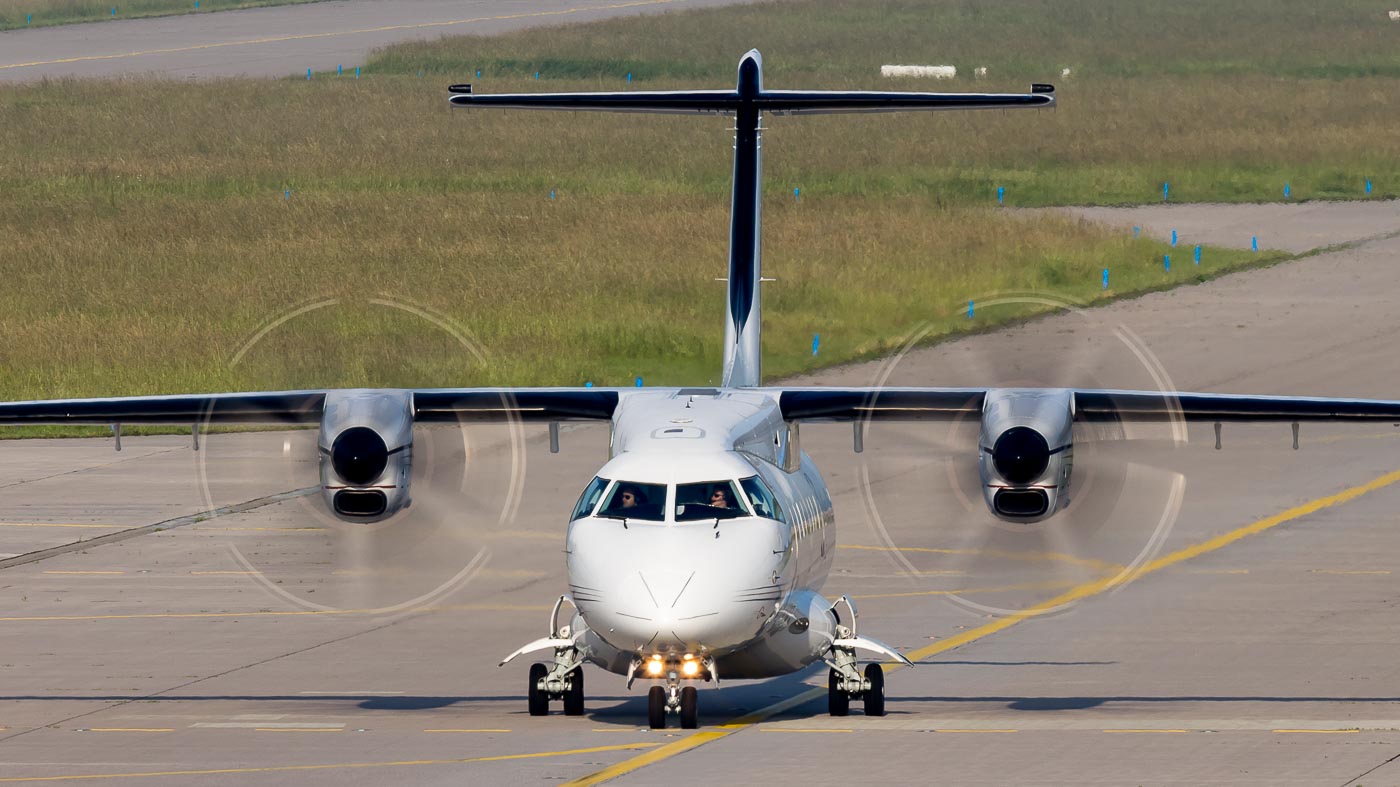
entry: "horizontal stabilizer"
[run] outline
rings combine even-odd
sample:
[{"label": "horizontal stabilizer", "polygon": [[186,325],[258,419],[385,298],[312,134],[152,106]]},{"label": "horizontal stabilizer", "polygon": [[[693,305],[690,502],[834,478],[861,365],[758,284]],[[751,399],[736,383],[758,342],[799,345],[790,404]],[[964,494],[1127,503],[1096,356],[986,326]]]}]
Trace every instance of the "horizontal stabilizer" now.
[{"label": "horizontal stabilizer", "polygon": [[892,92],[874,91],[810,91],[790,90],[756,91],[746,95],[737,90],[646,91],[569,93],[486,94],[472,93],[470,85],[453,85],[449,100],[452,106],[535,109],[602,111],[683,114],[733,114],[745,108],[773,114],[813,114],[990,109],[1050,107],[1054,105],[1054,88],[1048,85],[1034,85],[1031,94]]}]

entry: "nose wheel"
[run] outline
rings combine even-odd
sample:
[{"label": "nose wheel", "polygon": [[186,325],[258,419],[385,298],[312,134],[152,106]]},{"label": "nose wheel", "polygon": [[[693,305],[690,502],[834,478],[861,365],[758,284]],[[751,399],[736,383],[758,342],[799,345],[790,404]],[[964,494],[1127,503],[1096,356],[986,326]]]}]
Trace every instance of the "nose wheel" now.
[{"label": "nose wheel", "polygon": [[685,729],[696,729],[698,725],[698,690],[691,685],[681,688],[679,700],[681,727]]},{"label": "nose wheel", "polygon": [[666,725],[667,698],[665,689],[660,686],[652,686],[648,692],[648,720],[650,729],[664,729]]},{"label": "nose wheel", "polygon": [[679,713],[681,729],[698,729],[698,690],[693,686],[679,687],[673,684],[666,687],[652,686],[648,692],[648,721],[650,729],[662,729],[666,727],[667,715],[672,712]]}]

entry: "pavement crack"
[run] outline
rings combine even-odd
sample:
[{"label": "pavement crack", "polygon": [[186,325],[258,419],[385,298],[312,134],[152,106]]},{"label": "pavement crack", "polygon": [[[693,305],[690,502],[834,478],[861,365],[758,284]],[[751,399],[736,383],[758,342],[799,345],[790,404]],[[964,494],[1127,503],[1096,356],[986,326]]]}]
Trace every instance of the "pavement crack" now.
[{"label": "pavement crack", "polygon": [[1388,758],[1377,765],[1369,769],[1357,776],[1343,783],[1340,787],[1348,787],[1351,785],[1357,785],[1359,781],[1363,778],[1393,762],[1400,758],[1400,752]]},{"label": "pavement crack", "polygon": [[168,448],[152,451],[147,453],[125,457],[109,462],[87,466],[40,477],[23,479],[5,484],[0,484],[0,489],[5,489],[23,485],[66,476],[73,475],[110,467],[123,463],[147,458],[184,449],[178,448]]},{"label": "pavement crack", "polygon": [[316,492],[319,487],[308,487],[265,496],[241,503],[195,513],[144,526],[119,531],[54,547],[22,554],[0,560],[0,570],[36,562],[53,557],[116,542],[199,523],[230,514],[244,513],[269,505],[304,496]]}]

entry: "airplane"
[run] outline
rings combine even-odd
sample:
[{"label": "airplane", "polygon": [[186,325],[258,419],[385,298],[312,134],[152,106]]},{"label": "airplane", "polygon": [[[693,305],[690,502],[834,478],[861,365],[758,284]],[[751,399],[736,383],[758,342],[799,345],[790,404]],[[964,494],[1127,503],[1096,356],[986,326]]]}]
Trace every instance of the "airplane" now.
[{"label": "airplane", "polygon": [[1037,83],[1027,94],[769,90],[763,86],[761,54],[753,49],[740,58],[735,89],[480,95],[464,84],[448,88],[451,106],[728,115],[736,120],[722,384],[717,387],[344,389],[0,402],[0,424],[113,424],[175,424],[281,423],[317,425],[321,499],[332,514],[348,523],[389,520],[410,503],[414,423],[549,423],[554,444],[562,421],[607,422],[611,428],[610,455],[568,514],[565,542],[568,592],[556,598],[546,635],[513,651],[501,663],[544,650],[553,656],[528,668],[528,714],[542,716],[559,700],[566,715],[584,714],[584,665],[591,664],[634,681],[648,680],[648,724],[663,729],[673,714],[685,730],[698,727],[698,683],[774,677],[824,662],[828,669],[828,713],[844,717],[857,699],[868,716],[885,714],[885,679],[879,660],[860,666],[860,653],[909,664],[899,651],[857,630],[857,609],[847,595],[833,601],[821,593],[835,553],[835,512],[823,478],[800,442],[803,422],[852,423],[856,451],[870,422],[980,419],[977,462],[985,505],[999,519],[1028,524],[1052,517],[1064,507],[1071,480],[1074,423],[1137,421],[1400,422],[1400,401],[1063,388],[829,387],[764,386],[761,374],[760,329],[761,119],[769,115],[1054,107],[1055,88]]}]

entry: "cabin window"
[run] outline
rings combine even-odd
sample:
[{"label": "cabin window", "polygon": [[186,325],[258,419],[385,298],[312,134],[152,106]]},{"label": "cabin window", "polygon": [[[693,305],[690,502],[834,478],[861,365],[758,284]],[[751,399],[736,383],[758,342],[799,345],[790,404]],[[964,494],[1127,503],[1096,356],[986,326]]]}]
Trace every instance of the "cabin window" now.
[{"label": "cabin window", "polygon": [[683,484],[677,485],[675,504],[675,521],[680,522],[735,518],[749,515],[733,481],[725,480],[699,483]]},{"label": "cabin window", "polygon": [[787,522],[784,513],[776,498],[757,475],[740,481],[741,486],[748,496],[752,504],[755,515],[766,518]]},{"label": "cabin window", "polygon": [[634,482],[619,480],[613,487],[597,516],[608,518],[665,521],[666,485]]},{"label": "cabin window", "polygon": [[593,511],[607,486],[609,480],[599,477],[595,477],[586,488],[578,500],[569,521],[576,520],[587,516]]}]

